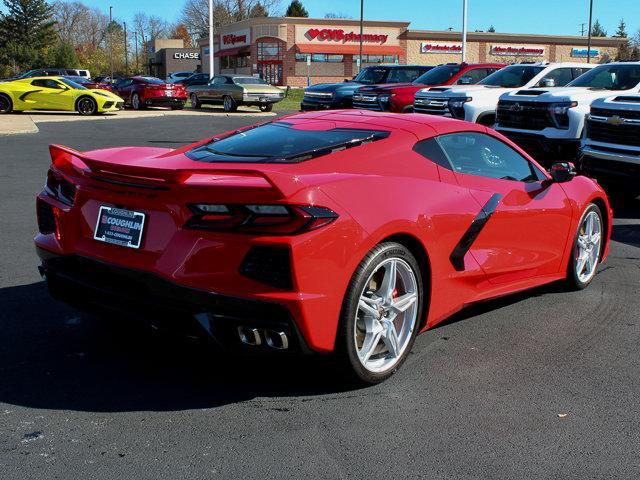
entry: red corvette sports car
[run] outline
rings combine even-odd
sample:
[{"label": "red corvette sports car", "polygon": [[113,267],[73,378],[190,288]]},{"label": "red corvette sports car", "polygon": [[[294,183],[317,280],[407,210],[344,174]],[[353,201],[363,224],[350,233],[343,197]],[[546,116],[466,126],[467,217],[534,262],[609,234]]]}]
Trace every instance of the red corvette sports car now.
[{"label": "red corvette sports car", "polygon": [[481,125],[427,115],[404,115],[348,110],[296,114],[219,135],[179,149],[125,147],[83,152],[54,145],[45,189],[37,198],[39,233],[34,240],[42,263],[40,268],[53,295],[73,305],[180,325],[193,323],[224,349],[335,354],[358,380],[374,384],[391,375],[405,359],[417,335],[468,304],[563,279],[575,288],[587,287],[607,253],[613,219],[605,192],[591,179],[576,175],[570,163],[555,164],[549,175],[520,148],[496,132]]}]

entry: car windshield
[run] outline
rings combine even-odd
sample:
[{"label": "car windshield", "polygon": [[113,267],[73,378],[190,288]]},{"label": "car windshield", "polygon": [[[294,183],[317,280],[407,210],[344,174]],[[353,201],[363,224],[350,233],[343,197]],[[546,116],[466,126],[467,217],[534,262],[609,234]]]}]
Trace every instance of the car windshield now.
[{"label": "car windshield", "polygon": [[291,123],[281,122],[275,122],[261,125],[244,131],[240,131],[198,147],[186,153],[189,158],[196,161],[211,162],[237,162],[244,163],[267,162],[300,162],[329,152],[333,149],[341,149],[367,142],[385,138],[389,135],[388,131],[366,129],[332,128],[325,130],[312,129],[308,130],[296,128]]},{"label": "car windshield", "polygon": [[162,80],[155,77],[139,77],[139,79],[146,83],[151,84],[163,84],[166,83]]},{"label": "car windshield", "polygon": [[413,81],[414,84],[425,85],[441,85],[449,80],[463,68],[459,65],[440,65],[430,70]]},{"label": "car windshield", "polygon": [[369,67],[364,69],[355,77],[354,81],[364,84],[376,84],[383,83],[385,80],[389,70],[388,68]]},{"label": "car windshield", "polygon": [[640,82],[640,64],[605,64],[594,68],[585,73],[566,86],[571,87],[589,87],[593,89],[620,90],[627,90],[636,87]]},{"label": "car windshield", "polygon": [[66,76],[65,79],[69,80],[76,83],[83,85],[84,84],[91,83],[89,80],[83,77],[77,76]]},{"label": "car windshield", "polygon": [[510,88],[516,88],[524,86],[526,84],[545,68],[541,66],[519,65],[513,65],[500,69],[479,82],[478,85],[483,85]]},{"label": "car windshield", "polygon": [[87,88],[80,84],[66,78],[60,78],[60,81],[68,86],[73,89],[82,90],[88,90]]},{"label": "car windshield", "polygon": [[234,77],[233,80],[235,84],[242,85],[268,85],[262,79],[255,77]]}]

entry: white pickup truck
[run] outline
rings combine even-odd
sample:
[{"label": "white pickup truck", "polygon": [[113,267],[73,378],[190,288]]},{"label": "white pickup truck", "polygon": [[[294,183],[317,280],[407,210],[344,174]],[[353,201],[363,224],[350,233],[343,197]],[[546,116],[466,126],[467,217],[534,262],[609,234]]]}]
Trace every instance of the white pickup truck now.
[{"label": "white pickup truck", "polygon": [[579,166],[581,172],[597,179],[609,193],[615,193],[634,198],[640,195],[640,95],[626,95],[622,94],[598,99],[592,103],[590,112],[586,119],[585,134],[582,139]]},{"label": "white pickup truck", "polygon": [[564,86],[584,73],[594,66],[581,63],[558,63],[541,62],[537,63],[521,63],[507,66],[488,76],[475,85],[467,86],[461,85],[425,88],[417,92],[414,98],[413,112],[446,116],[490,126],[495,123],[496,109],[500,95],[522,88],[541,87],[547,88]]},{"label": "white pickup truck", "polygon": [[640,92],[640,62],[620,62],[599,65],[565,86],[551,90],[541,89],[527,89],[514,91],[501,96],[498,104],[495,128],[518,144],[535,158],[548,164],[554,160],[575,160],[579,149],[586,117],[594,100],[609,95],[625,95]]}]

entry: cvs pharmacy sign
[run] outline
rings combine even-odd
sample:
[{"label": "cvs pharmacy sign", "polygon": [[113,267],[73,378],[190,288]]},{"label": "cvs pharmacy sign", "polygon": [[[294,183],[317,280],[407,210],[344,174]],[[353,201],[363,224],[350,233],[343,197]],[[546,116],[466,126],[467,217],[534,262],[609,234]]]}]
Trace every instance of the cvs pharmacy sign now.
[{"label": "cvs pharmacy sign", "polygon": [[[344,29],[316,28],[310,28],[305,32],[305,36],[310,40],[327,41],[332,41],[341,43],[354,42],[360,42],[360,34],[352,31],[346,33]],[[388,39],[388,35],[384,34],[378,34],[364,33],[362,36],[362,41],[364,42],[384,44]]]}]

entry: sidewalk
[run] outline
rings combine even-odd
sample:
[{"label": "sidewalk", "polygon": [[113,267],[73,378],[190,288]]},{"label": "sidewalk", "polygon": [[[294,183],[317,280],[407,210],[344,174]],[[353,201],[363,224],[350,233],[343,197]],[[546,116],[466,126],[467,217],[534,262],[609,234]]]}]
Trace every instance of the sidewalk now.
[{"label": "sidewalk", "polygon": [[27,113],[10,114],[0,116],[0,136],[5,135],[31,133],[38,133],[37,123],[48,122],[88,121],[124,119],[147,118],[171,116],[231,117],[235,116],[268,117],[276,116],[275,112],[264,113],[248,107],[240,107],[237,112],[231,113],[224,112],[221,107],[213,108],[174,110],[151,109],[142,111],[124,110],[118,112],[92,116],[82,116],[74,112],[57,112],[35,111]]}]

